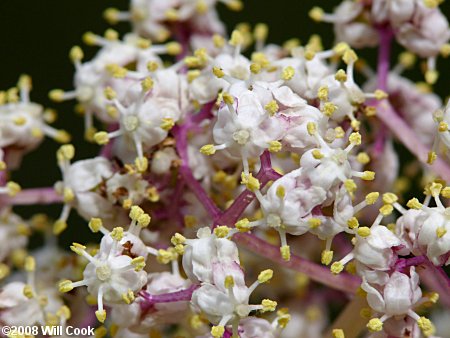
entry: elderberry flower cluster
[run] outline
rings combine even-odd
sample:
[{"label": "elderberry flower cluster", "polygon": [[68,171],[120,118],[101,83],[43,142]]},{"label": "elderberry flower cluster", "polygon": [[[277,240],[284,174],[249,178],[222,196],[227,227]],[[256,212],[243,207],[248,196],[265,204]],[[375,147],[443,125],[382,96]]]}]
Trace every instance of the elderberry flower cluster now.
[{"label": "elderberry flower cluster", "polygon": [[[450,29],[440,0],[388,0],[341,1],[330,15],[317,6],[309,12],[313,20],[334,23],[336,42],[326,47],[316,34],[303,44],[293,38],[282,45],[268,44],[269,26],[240,24],[228,35],[215,7],[222,3],[235,12],[244,7],[240,0],[131,0],[127,11],[109,8],[103,14],[110,24],[128,20],[132,31],[123,35],[109,27],[102,36],[88,31],[83,37],[84,44],[98,48],[92,59],[86,61],[81,46],[73,46],[68,55],[74,66],[73,89],[52,89],[48,96],[56,103],[75,99],[77,111],[83,114],[85,140],[98,146],[98,156],[80,160],[67,132],[50,127],[57,113],[30,101],[31,79],[22,75],[16,87],[0,93],[0,278],[0,326],[96,326],[94,337],[300,338],[305,337],[447,337],[450,329],[442,318],[450,313],[450,203],[450,160],[446,154],[450,144],[450,105],[431,89],[438,80],[437,55],[450,55]],[[45,135],[62,143],[55,155],[61,174],[50,188],[23,188],[9,177],[27,153],[38,147]],[[26,220],[15,206],[58,204],[60,212],[56,219],[40,213]],[[58,246],[58,239],[76,234],[83,225],[95,235],[80,242],[71,239],[71,254]],[[415,67],[416,58],[426,58],[425,77],[427,83],[416,83],[404,74]],[[377,65],[361,59],[355,49],[374,47],[379,49]],[[390,65],[394,40],[403,48],[396,65]],[[36,236],[43,238],[43,247],[30,246]],[[423,197],[411,197],[423,188]],[[76,213],[82,218],[77,221],[71,216]]]}]

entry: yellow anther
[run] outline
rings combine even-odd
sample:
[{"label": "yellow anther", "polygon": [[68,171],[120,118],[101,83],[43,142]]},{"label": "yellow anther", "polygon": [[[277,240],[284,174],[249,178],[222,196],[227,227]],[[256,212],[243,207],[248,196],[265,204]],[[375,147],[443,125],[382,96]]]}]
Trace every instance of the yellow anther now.
[{"label": "yellow anther", "polygon": [[197,0],[196,5],[196,12],[197,10],[198,14],[203,15],[203,14],[207,13],[208,9],[208,5],[205,0]]},{"label": "yellow anther", "polygon": [[241,176],[241,184],[244,184],[247,188],[247,189],[251,191],[255,191],[260,189],[260,183],[258,179],[254,177],[253,176],[251,173],[247,175],[244,173],[242,173]]},{"label": "yellow anther", "polygon": [[69,203],[73,201],[75,199],[75,195],[72,189],[68,187],[65,187],[63,191],[63,200],[65,203]]},{"label": "yellow anther", "polygon": [[228,93],[224,92],[223,94],[222,92],[222,97],[224,102],[228,105],[233,105],[235,100],[234,101],[234,97]]},{"label": "yellow anther", "polygon": [[209,145],[205,145],[200,148],[200,153],[204,154],[205,155],[211,155],[215,154],[216,150],[214,145],[212,144],[207,144]]},{"label": "yellow anther", "polygon": [[152,78],[150,77],[146,77],[143,81],[142,79],[141,86],[143,91],[146,92],[150,91],[154,86],[154,82]]},{"label": "yellow anther", "polygon": [[96,35],[94,33],[90,32],[87,32],[83,34],[82,39],[84,43],[90,46],[93,46],[97,44],[98,39]]},{"label": "yellow anther", "polygon": [[278,103],[274,100],[271,101],[264,106],[265,110],[270,116],[274,116],[279,110],[279,106]]},{"label": "yellow anther", "polygon": [[175,245],[184,244],[186,240],[186,238],[182,235],[180,233],[176,233],[176,234],[172,236],[171,241],[172,244]]},{"label": "yellow anther", "polygon": [[371,205],[375,204],[379,197],[379,193],[377,192],[374,192],[367,194],[365,198],[365,202],[369,205]]},{"label": "yellow anther", "polygon": [[250,66],[250,70],[252,74],[258,74],[260,73],[262,68],[260,64],[256,63],[252,63]]},{"label": "yellow anther", "polygon": [[329,90],[328,86],[322,86],[318,89],[318,93],[317,95],[319,99],[320,100],[325,102],[328,101]]},{"label": "yellow anther", "polygon": [[315,21],[318,22],[322,21],[324,14],[324,12],[322,8],[315,6],[317,7],[313,7],[309,12],[309,17]]},{"label": "yellow anther", "polygon": [[289,245],[285,245],[281,247],[280,248],[280,253],[282,258],[286,261],[290,261],[290,255],[291,257],[290,249]]},{"label": "yellow anther", "polygon": [[379,211],[383,216],[387,216],[391,214],[393,211],[393,206],[390,204],[386,204],[382,206],[379,210]]},{"label": "yellow anther", "polygon": [[361,179],[368,181],[374,180],[375,178],[375,172],[371,171],[364,171],[362,177],[361,175]]},{"label": "yellow anther", "polygon": [[271,280],[273,276],[273,270],[269,269],[262,271],[258,276],[258,282],[262,284],[263,283],[265,283]]},{"label": "yellow anther", "polygon": [[345,132],[342,127],[339,126],[335,128],[335,137],[339,139],[342,138],[344,138],[345,134]]},{"label": "yellow anther", "polygon": [[393,193],[388,192],[388,193],[383,194],[383,195],[382,199],[385,204],[393,204],[397,202],[398,200],[398,196]]},{"label": "yellow anther", "polygon": [[315,148],[312,152],[313,157],[318,160],[322,159],[324,156],[324,155],[320,150],[316,149]]},{"label": "yellow anther", "polygon": [[340,82],[346,82],[347,80],[347,75],[345,71],[341,69],[337,71],[335,75],[335,79]]},{"label": "yellow anther", "polygon": [[359,152],[361,153],[358,153],[356,158],[358,162],[364,165],[368,164],[370,162],[370,158],[368,154],[364,152]]},{"label": "yellow anther", "polygon": [[211,329],[211,333],[212,337],[217,338],[222,338],[224,334],[225,330],[224,326],[213,326]]},{"label": "yellow anther", "polygon": [[344,182],[344,186],[349,193],[351,194],[357,190],[357,186],[353,179],[348,179]]},{"label": "yellow anther", "polygon": [[104,11],[103,15],[104,19],[109,23],[111,24],[115,24],[119,22],[119,16],[120,12],[118,9],[114,8],[108,8]]},{"label": "yellow anther", "polygon": [[65,319],[70,319],[71,315],[71,313],[70,308],[64,305],[60,307],[57,312],[56,311],[57,316],[61,317]]},{"label": "yellow anther", "polygon": [[262,303],[261,304],[263,308],[261,311],[264,312],[271,312],[275,311],[275,310],[277,306],[277,302],[269,299],[263,299]]},{"label": "yellow anther", "polygon": [[429,164],[433,164],[436,159],[437,159],[437,155],[434,151],[430,151],[428,154],[427,163]]},{"label": "yellow anther", "polygon": [[217,34],[214,34],[213,37],[213,42],[215,47],[218,48],[223,48],[225,44],[225,39],[221,36]]},{"label": "yellow anther", "polygon": [[432,196],[434,197],[438,197],[440,194],[442,190],[443,186],[442,184],[434,182],[433,181],[429,187],[429,190]]},{"label": "yellow anther", "polygon": [[70,248],[72,251],[79,255],[83,255],[84,251],[85,253],[86,246],[81,245],[81,244],[73,242],[71,247]]},{"label": "yellow anther", "polygon": [[149,72],[154,72],[158,70],[159,66],[158,62],[154,61],[149,61],[147,64],[147,68]]},{"label": "yellow anther", "polygon": [[194,56],[189,56],[184,58],[184,63],[190,68],[196,68],[201,66],[202,64],[200,59]]},{"label": "yellow anther", "polygon": [[351,217],[347,222],[347,224],[350,229],[354,229],[359,227],[359,222],[356,217]]},{"label": "yellow anther", "polygon": [[429,300],[431,303],[436,304],[438,302],[439,298],[439,294],[436,292],[431,292],[425,296],[429,299]]},{"label": "yellow anther", "polygon": [[104,131],[101,131],[94,134],[94,141],[99,145],[104,145],[108,144],[110,140],[109,137],[108,133]]},{"label": "yellow anther", "polygon": [[143,173],[148,169],[148,160],[145,156],[143,157],[138,157],[135,159],[135,163],[134,163],[138,172]]},{"label": "yellow anther", "polygon": [[141,215],[137,220],[138,225],[143,228],[148,226],[150,224],[151,220],[151,216],[145,213],[146,214]]},{"label": "yellow anther", "polygon": [[238,46],[242,45],[244,42],[244,38],[242,34],[239,30],[234,30],[231,35],[231,38],[229,42],[230,45],[235,47]]},{"label": "yellow anther", "polygon": [[345,338],[345,335],[343,330],[341,329],[334,329],[333,328],[332,333],[333,338]]},{"label": "yellow anther", "polygon": [[376,116],[377,112],[376,107],[370,106],[368,106],[364,108],[364,112],[367,117],[371,117]]},{"label": "yellow anther", "polygon": [[27,256],[25,260],[24,267],[25,271],[30,272],[31,272],[35,271],[36,265],[36,263],[34,257],[31,256]]},{"label": "yellow anther", "polygon": [[109,40],[110,41],[117,41],[119,37],[119,33],[115,30],[110,28],[106,30],[104,34],[105,39]]},{"label": "yellow anther", "polygon": [[304,56],[307,61],[311,61],[315,57],[316,53],[313,49],[309,48],[306,48],[305,53],[304,51]]},{"label": "yellow anther", "polygon": [[342,57],[342,59],[346,64],[350,64],[356,62],[358,59],[358,57],[354,50],[349,48],[350,49],[346,49]]},{"label": "yellow anther", "polygon": [[99,322],[104,323],[104,322],[106,319],[106,311],[104,310],[99,310],[95,311],[95,313],[96,317]]},{"label": "yellow anther", "polygon": [[294,76],[295,75],[295,71],[293,67],[291,66],[287,66],[289,67],[284,68],[282,72],[281,77],[283,80],[287,81],[291,80]]},{"label": "yellow anther", "polygon": [[79,46],[73,46],[70,51],[69,56],[72,62],[79,62],[83,59],[84,55],[83,51],[82,50]]},{"label": "yellow anther", "polygon": [[427,70],[425,74],[425,79],[427,83],[431,85],[435,84],[438,79],[439,75],[439,73],[435,70]]},{"label": "yellow anther", "polygon": [[282,146],[281,142],[277,141],[271,141],[269,142],[269,146],[268,148],[269,152],[273,153],[281,151],[282,147]]},{"label": "yellow anther", "polygon": [[448,43],[447,43],[443,45],[440,50],[441,55],[446,58],[446,57],[450,56],[450,44]]},{"label": "yellow anther", "polygon": [[117,241],[121,241],[124,235],[124,231],[122,227],[115,227],[111,232],[110,234],[111,238],[112,238]]},{"label": "yellow anther", "polygon": [[441,195],[445,198],[450,198],[450,187],[448,186],[446,187],[444,187],[441,191]]},{"label": "yellow anther", "polygon": [[143,270],[146,264],[145,263],[145,259],[143,256],[139,256],[131,260],[130,264],[134,267],[135,271],[139,271]]},{"label": "yellow anther", "polygon": [[260,23],[255,26],[254,33],[255,39],[261,41],[265,41],[267,38],[269,29],[268,28],[267,24],[261,23]]},{"label": "yellow anther", "polygon": [[169,21],[177,21],[179,18],[179,13],[176,9],[172,8],[170,9],[168,9],[165,13],[165,18]]},{"label": "yellow anther", "polygon": [[362,237],[364,238],[370,236],[371,232],[370,228],[366,227],[359,227],[357,231],[357,234]]},{"label": "yellow anther", "polygon": [[447,132],[449,129],[449,127],[447,123],[443,121],[441,121],[438,126],[438,131],[442,133],[443,132]]},{"label": "yellow anther", "polygon": [[104,93],[105,97],[109,100],[113,100],[117,97],[117,93],[110,87],[106,87],[104,91]]},{"label": "yellow anther", "polygon": [[52,101],[57,102],[62,102],[64,99],[64,94],[65,94],[63,90],[59,89],[54,89],[49,92],[49,97]]},{"label": "yellow anther", "polygon": [[218,226],[214,229],[214,233],[217,238],[226,238],[228,236],[231,229],[229,227],[225,226]]},{"label": "yellow anther", "polygon": [[163,130],[167,131],[171,130],[174,126],[175,124],[175,120],[174,122],[173,118],[163,118],[161,123],[160,126]]},{"label": "yellow anther", "polygon": [[350,134],[349,139],[350,143],[354,145],[360,145],[361,143],[361,134],[358,132],[354,132]]},{"label": "yellow anther", "polygon": [[201,75],[201,72],[198,70],[189,70],[187,73],[187,79],[189,83],[191,83]]},{"label": "yellow anther", "polygon": [[435,328],[432,322],[427,318],[422,316],[417,321],[417,323],[420,329],[421,329],[425,336],[429,336],[434,335],[435,331]]},{"label": "yellow anther", "polygon": [[126,304],[130,304],[134,301],[135,297],[133,291],[129,289],[127,292],[122,294],[122,299]]},{"label": "yellow anther", "polygon": [[23,291],[23,295],[28,298],[30,299],[34,297],[34,294],[32,286],[27,284],[27,285],[24,286]]},{"label": "yellow anther", "polygon": [[416,57],[413,53],[409,52],[402,52],[399,57],[399,61],[402,66],[406,68],[411,68],[414,64],[416,61]]},{"label": "yellow anther", "polygon": [[286,51],[290,52],[295,48],[299,46],[300,46],[300,40],[296,38],[292,38],[284,42],[283,47]]},{"label": "yellow anther", "polygon": [[0,171],[6,170],[7,168],[7,166],[5,162],[0,160]]},{"label": "yellow anther", "polygon": [[158,250],[158,254],[157,259],[159,263],[163,264],[167,264],[174,260],[178,257],[174,249],[172,248],[167,249],[169,250],[160,249]]},{"label": "yellow anther", "polygon": [[218,78],[223,78],[225,75],[224,70],[223,72],[222,68],[217,67],[213,67],[212,71],[214,75]]},{"label": "yellow anther", "polygon": [[286,192],[285,187],[283,185],[279,185],[276,190],[276,194],[278,198],[283,199],[284,199]]},{"label": "yellow anther", "polygon": [[56,235],[58,235],[62,233],[67,227],[67,223],[63,220],[60,219],[55,222],[53,226],[53,233]]},{"label": "yellow anther", "polygon": [[383,328],[383,322],[378,318],[373,318],[368,322],[367,327],[371,332],[378,332],[382,330]]},{"label": "yellow anther", "polygon": [[309,226],[311,229],[315,229],[319,227],[322,223],[322,221],[318,218],[310,218],[308,221]]},{"label": "yellow anther", "polygon": [[106,65],[106,70],[115,78],[124,78],[127,74],[127,69],[116,64],[111,64],[107,66]]},{"label": "yellow anther", "polygon": [[336,275],[342,272],[344,268],[344,266],[341,262],[337,261],[339,262],[335,262],[331,265],[330,269],[332,273],[332,274]]},{"label": "yellow anther", "polygon": [[410,199],[407,203],[407,207],[413,209],[419,210],[421,209],[423,205],[419,202],[417,198],[412,198],[414,199]]},{"label": "yellow anther", "polygon": [[73,285],[73,282],[69,280],[64,280],[59,283],[59,291],[63,293],[71,292],[70,291],[74,289]]},{"label": "yellow anther", "polygon": [[7,182],[6,186],[8,193],[8,195],[12,197],[16,195],[21,191],[21,186],[17,183],[12,181],[8,181],[10,182]]},{"label": "yellow anther", "polygon": [[144,213],[143,209],[140,207],[136,205],[131,207],[129,214],[130,219],[137,221]]},{"label": "yellow anther", "polygon": [[53,138],[54,138],[54,140],[60,143],[66,143],[70,142],[71,138],[71,135],[67,132],[64,130],[58,130]]},{"label": "yellow anther", "polygon": [[439,4],[443,1],[441,0],[423,0],[424,4],[429,8],[435,8],[439,6]]},{"label": "yellow anther", "polygon": [[337,55],[342,56],[344,55],[344,53],[351,49],[349,45],[348,44],[344,42],[341,42],[337,44],[336,45],[333,49],[333,50]]},{"label": "yellow anther", "polygon": [[332,117],[333,113],[335,112],[338,107],[333,103],[331,102],[327,102],[323,105],[323,109],[322,110],[324,114],[328,117]]},{"label": "yellow anther", "polygon": [[382,100],[388,98],[388,95],[385,91],[378,89],[376,91],[375,89],[374,95],[377,100]]},{"label": "yellow anther", "polygon": [[99,218],[91,218],[91,219],[88,224],[89,227],[92,232],[96,233],[100,231],[100,230],[103,226],[102,220]]},{"label": "yellow anther", "polygon": [[18,126],[22,126],[22,125],[26,124],[27,120],[24,116],[17,116],[13,118],[13,123]]},{"label": "yellow anther", "polygon": [[446,228],[443,226],[436,228],[436,235],[438,238],[442,238],[447,232]]},{"label": "yellow anther", "polygon": [[235,223],[236,230],[237,229],[241,232],[246,232],[251,230],[251,228],[249,220],[246,218],[244,218]]},{"label": "yellow anther", "polygon": [[62,161],[66,160],[69,161],[74,158],[75,153],[75,149],[73,145],[69,144],[68,144],[60,147],[57,152],[57,157],[58,161]]},{"label": "yellow anther", "polygon": [[235,284],[235,282],[233,276],[229,275],[227,277],[226,275],[224,282],[224,286],[226,289],[233,288]]},{"label": "yellow anther", "polygon": [[317,125],[313,122],[308,122],[307,124],[307,128],[308,134],[312,136],[316,134],[317,130]]},{"label": "yellow anther", "polygon": [[177,55],[181,54],[183,50],[181,44],[177,42],[170,42],[165,45],[168,54],[171,55]]},{"label": "yellow anther", "polygon": [[236,11],[241,11],[243,8],[243,2],[240,0],[230,0],[226,2],[226,6],[231,10]]},{"label": "yellow anther", "polygon": [[327,250],[323,250],[321,254],[321,263],[325,265],[329,265],[331,262],[333,258],[333,251]]},{"label": "yellow anther", "polygon": [[259,64],[263,68],[267,68],[270,64],[270,62],[265,54],[261,52],[256,52],[252,54],[251,58],[252,62]]},{"label": "yellow anther", "polygon": [[9,266],[3,263],[0,263],[0,280],[4,279],[6,277],[10,274],[10,270]]}]

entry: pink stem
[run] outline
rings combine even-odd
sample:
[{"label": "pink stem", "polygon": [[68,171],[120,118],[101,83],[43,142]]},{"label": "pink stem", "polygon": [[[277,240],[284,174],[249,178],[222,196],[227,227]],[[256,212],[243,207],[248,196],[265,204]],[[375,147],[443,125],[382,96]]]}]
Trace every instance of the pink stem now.
[{"label": "pink stem", "polygon": [[149,294],[148,292],[144,291],[141,292],[140,295],[144,300],[139,303],[143,313],[147,312],[148,310],[156,304],[163,303],[168,303],[184,301],[190,301],[193,293],[200,285],[193,284],[189,288],[175,292],[156,295]]},{"label": "pink stem", "polygon": [[[387,99],[382,101],[372,102],[377,108],[377,116],[391,131],[403,145],[423,163],[427,163],[428,154],[431,149],[421,143],[415,132],[411,128],[395,111]],[[378,59],[378,88],[386,91],[389,72],[389,62],[391,49],[392,31],[386,28],[380,28],[380,45]],[[438,158],[431,167],[433,171],[442,177],[446,181],[450,181],[450,168],[444,160]]]},{"label": "pink stem", "polygon": [[270,244],[261,239],[256,236],[249,234],[237,234],[232,238],[239,244],[259,255],[268,259],[280,265],[305,274],[310,278],[315,281],[338,290],[349,293],[355,293],[361,283],[360,278],[346,273],[342,273],[337,275],[333,275],[328,268],[292,254],[290,260],[286,261],[281,257],[279,247]]},{"label": "pink stem", "polygon": [[12,197],[1,197],[0,199],[4,204],[9,205],[19,205],[52,204],[63,203],[63,197],[57,194],[53,187],[46,187],[44,188],[35,188],[25,189],[19,192],[16,196]]},{"label": "pink stem", "polygon": [[426,268],[423,270],[419,270],[419,274],[421,278],[428,287],[430,289],[439,293],[440,297],[440,300],[445,306],[450,307],[450,279],[442,268],[436,266],[431,262],[427,259],[423,266]]}]

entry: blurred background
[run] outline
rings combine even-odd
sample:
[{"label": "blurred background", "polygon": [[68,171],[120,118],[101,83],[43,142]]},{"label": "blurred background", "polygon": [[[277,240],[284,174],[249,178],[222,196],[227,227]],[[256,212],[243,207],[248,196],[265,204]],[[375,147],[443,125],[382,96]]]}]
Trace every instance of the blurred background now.
[{"label": "blurred background", "polygon": [[[103,0],[80,0],[72,1],[50,0],[41,1],[29,0],[1,0],[0,5],[0,32],[2,47],[0,55],[0,89],[5,90],[15,85],[20,74],[26,73],[32,77],[34,86],[31,96],[33,101],[55,109],[59,112],[59,118],[55,124],[56,127],[67,129],[72,135],[77,151],[76,160],[94,156],[99,148],[83,141],[83,120],[73,112],[74,100],[57,105],[48,99],[48,92],[53,88],[71,89],[74,69],[68,58],[68,52],[73,45],[81,45],[88,61],[97,50],[95,47],[82,46],[81,35],[88,30],[101,34],[109,27],[102,17],[103,10],[108,7],[127,8],[128,0],[107,1]],[[244,0],[245,8],[242,12],[231,12],[219,4],[221,17],[231,31],[237,23],[246,22],[252,24],[263,22],[270,26],[269,42],[281,43],[286,40],[295,37],[306,43],[311,34],[321,34],[325,48],[333,44],[333,34],[332,25],[314,23],[308,16],[309,9],[314,6],[321,6],[328,12],[341,1],[333,0],[282,0],[276,1]],[[13,174],[13,179],[19,182],[24,187],[50,186],[61,177],[56,165],[55,152],[58,147],[58,143],[47,139],[39,149],[25,157],[22,170]],[[450,71],[450,60],[439,59],[439,68],[442,76],[436,85],[436,92],[443,97],[450,93],[448,78]],[[88,234],[87,226],[73,227],[63,235],[63,242],[68,239],[79,241]],[[56,217],[60,210],[60,206],[23,209],[22,215],[37,212],[47,212]],[[373,49],[361,53],[370,61],[374,61],[376,53]],[[114,27],[122,34],[129,31],[129,25],[124,23]],[[406,74],[417,80],[422,80],[420,73],[416,70]],[[450,13],[450,1],[446,1],[441,8],[444,13]],[[72,222],[81,222],[78,218],[72,217]]]}]

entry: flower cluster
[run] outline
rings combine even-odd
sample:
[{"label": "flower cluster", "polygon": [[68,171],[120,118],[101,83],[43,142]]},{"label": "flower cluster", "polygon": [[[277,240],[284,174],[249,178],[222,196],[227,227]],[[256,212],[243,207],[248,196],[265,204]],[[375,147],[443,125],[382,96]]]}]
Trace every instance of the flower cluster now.
[{"label": "flower cluster", "polygon": [[[133,31],[122,36],[111,28],[102,36],[89,32],[82,38],[87,45],[100,48],[93,58],[85,62],[82,47],[74,46],[68,55],[76,67],[72,90],[53,89],[48,95],[55,103],[75,99],[84,119],[86,141],[100,146],[98,156],[79,160],[66,132],[49,127],[56,113],[30,101],[31,79],[23,75],[17,86],[0,94],[0,230],[3,240],[0,252],[0,278],[6,281],[0,292],[0,325],[98,325],[95,337],[236,337],[248,338],[297,337],[433,337],[448,333],[439,318],[450,306],[449,278],[445,269],[450,263],[450,210],[446,199],[450,198],[450,164],[445,151],[449,146],[450,106],[430,90],[437,79],[436,56],[449,54],[450,28],[437,0],[343,1],[331,15],[316,7],[309,13],[314,20],[334,23],[337,42],[326,50],[318,36],[312,36],[305,45],[291,39],[283,45],[267,44],[268,26],[240,24],[227,36],[215,8],[219,1],[234,11],[243,7],[239,0],[131,0],[129,10],[106,9],[105,17],[111,24],[129,20]],[[45,134],[62,143],[55,156],[62,175],[53,187],[24,189],[9,179],[10,170],[19,168],[21,157],[38,146]],[[80,225],[69,216],[76,210],[100,242],[92,244],[71,243],[71,255],[58,247],[56,239]],[[61,213],[55,221],[40,213],[26,221],[16,214],[13,206],[60,203]],[[417,85],[402,73],[414,67],[416,56],[427,58],[426,84]],[[379,47],[379,59],[376,72],[358,56],[354,48]],[[407,50],[399,55],[397,66],[389,67],[393,37]],[[401,164],[403,151],[395,151],[399,141],[418,159],[410,165]],[[404,199],[418,189],[413,185],[422,174],[425,198]],[[29,237],[43,234],[44,247],[28,251]],[[343,309],[339,317],[329,311],[331,307]],[[330,288],[325,291],[309,281],[321,283]],[[439,319],[435,327],[428,314]],[[359,75],[368,80],[359,83]]]}]

